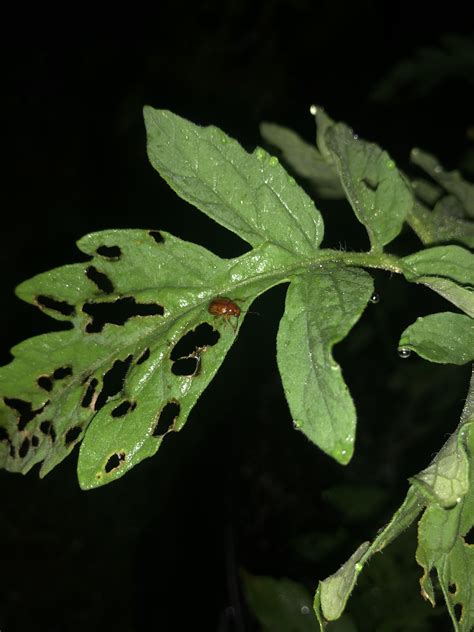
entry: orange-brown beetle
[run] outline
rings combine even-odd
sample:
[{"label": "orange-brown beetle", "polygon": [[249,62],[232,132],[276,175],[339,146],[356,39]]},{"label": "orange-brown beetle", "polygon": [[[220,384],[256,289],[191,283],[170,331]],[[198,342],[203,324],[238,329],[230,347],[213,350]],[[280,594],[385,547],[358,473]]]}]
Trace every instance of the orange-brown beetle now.
[{"label": "orange-brown beetle", "polygon": [[235,326],[229,321],[232,316],[238,319],[241,314],[241,310],[239,306],[233,301],[229,298],[223,297],[218,297],[213,299],[209,305],[208,310],[210,314],[221,317],[232,326],[235,332],[236,330],[236,324]]}]

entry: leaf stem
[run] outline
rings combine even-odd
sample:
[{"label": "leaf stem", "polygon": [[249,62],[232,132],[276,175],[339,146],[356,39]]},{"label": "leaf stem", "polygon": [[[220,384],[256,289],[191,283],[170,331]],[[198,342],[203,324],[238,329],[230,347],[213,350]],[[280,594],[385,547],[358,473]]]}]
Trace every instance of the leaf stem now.
[{"label": "leaf stem", "polygon": [[386,270],[395,273],[403,274],[403,270],[399,263],[399,258],[393,255],[383,253],[361,252],[363,253],[338,251],[327,249],[321,249],[318,254],[317,261],[319,263],[328,261],[341,262],[350,265],[354,265],[360,267],[376,268]]}]

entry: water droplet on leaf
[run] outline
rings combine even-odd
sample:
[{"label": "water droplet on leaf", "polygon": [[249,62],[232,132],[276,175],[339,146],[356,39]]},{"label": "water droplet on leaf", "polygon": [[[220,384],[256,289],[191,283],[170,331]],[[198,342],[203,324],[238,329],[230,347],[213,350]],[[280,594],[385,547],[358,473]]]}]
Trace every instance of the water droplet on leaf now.
[{"label": "water droplet on leaf", "polygon": [[375,304],[379,303],[380,299],[380,295],[376,292],[375,292],[371,295],[370,300],[370,302],[374,304]]},{"label": "water droplet on leaf", "polygon": [[399,348],[398,351],[398,355],[403,359],[407,359],[411,354],[411,350],[406,348]]},{"label": "water droplet on leaf", "polygon": [[393,160],[389,160],[386,164],[387,168],[390,169],[394,169],[395,167],[395,162]]},{"label": "water droplet on leaf", "polygon": [[263,149],[259,147],[256,151],[256,156],[259,161],[263,161],[265,157],[265,152]]},{"label": "water droplet on leaf", "polygon": [[362,570],[363,566],[360,562],[357,562],[354,566],[354,567],[356,571],[356,572],[360,572]]},{"label": "water droplet on leaf", "polygon": [[317,106],[313,104],[310,107],[310,112],[313,116],[317,114]]},{"label": "water droplet on leaf", "polygon": [[442,172],[442,167],[440,165],[436,165],[434,168],[434,173],[438,174]]},{"label": "water droplet on leaf", "polygon": [[288,179],[289,184],[291,185],[295,185],[295,179],[293,177],[289,176]]},{"label": "water droplet on leaf", "polygon": [[358,140],[359,137],[358,134],[354,134],[353,137],[354,140]]},{"label": "water droplet on leaf", "polygon": [[301,614],[305,615],[309,614],[310,610],[308,606],[301,606]]},{"label": "water droplet on leaf", "polygon": [[278,163],[278,158],[274,156],[272,156],[269,161],[270,166],[276,166]]}]

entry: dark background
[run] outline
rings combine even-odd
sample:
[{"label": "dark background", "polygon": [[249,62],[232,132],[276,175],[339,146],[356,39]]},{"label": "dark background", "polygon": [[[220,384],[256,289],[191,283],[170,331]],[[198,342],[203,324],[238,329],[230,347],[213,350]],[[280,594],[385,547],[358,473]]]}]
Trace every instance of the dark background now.
[{"label": "dark background", "polygon": [[[41,482],[34,471],[26,477],[0,472],[2,514],[0,518],[0,629],[4,632],[31,630],[183,630],[200,628],[223,631],[258,629],[243,599],[237,570],[294,578],[313,590],[317,580],[334,571],[362,540],[372,537],[405,495],[407,477],[424,467],[456,424],[468,382],[467,368],[439,367],[415,358],[402,362],[395,353],[399,333],[419,315],[451,307],[425,290],[381,274],[375,276],[381,302],[371,307],[336,352],[357,405],[359,420],[356,456],[347,468],[339,467],[293,430],[275,363],[275,335],[283,307],[284,286],[271,291],[254,305],[260,317],[248,318],[220,373],[199,402],[182,432],[168,437],[157,455],[112,485],[90,492],[80,492],[75,475],[76,452]],[[320,103],[334,119],[347,121],[360,136],[377,141],[407,170],[409,149],[416,145],[434,153],[450,168],[468,163],[469,128],[474,122],[472,89],[460,73],[431,84],[423,74],[412,84],[401,84],[387,100],[376,100],[370,95],[394,64],[421,46],[438,46],[443,33],[468,34],[472,21],[456,3],[423,9],[410,3],[278,1],[201,2],[198,6],[158,4],[153,15],[115,12],[109,15],[29,13],[6,20],[2,49],[2,130],[4,159],[0,300],[1,364],[8,362],[10,347],[24,338],[55,328],[53,321],[13,297],[16,284],[38,272],[82,259],[73,242],[87,232],[116,227],[164,229],[228,257],[245,252],[245,244],[176,197],[147,163],[142,105],[169,109],[197,123],[218,125],[250,150],[259,142],[258,123],[265,119],[293,127],[309,140],[315,135],[309,104]],[[442,617],[433,628],[418,592],[413,532],[395,565],[393,595],[418,612],[426,630],[450,628]],[[327,221],[326,246],[364,248],[364,233],[339,203],[316,201]],[[380,500],[373,512],[355,518],[336,505],[324,490],[343,483],[376,486]],[[392,588],[369,583],[357,590],[352,608],[356,622],[364,603],[362,630],[383,629],[377,605]],[[339,545],[316,555],[300,544],[339,532]],[[394,245],[398,252],[410,252],[420,245],[408,232]]]}]

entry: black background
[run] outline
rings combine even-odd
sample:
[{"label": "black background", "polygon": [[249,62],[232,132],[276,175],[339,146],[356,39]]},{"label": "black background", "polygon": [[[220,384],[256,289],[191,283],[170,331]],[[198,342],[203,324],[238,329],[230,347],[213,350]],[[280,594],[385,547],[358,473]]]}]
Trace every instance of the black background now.
[{"label": "black background", "polygon": [[[403,363],[395,353],[399,333],[419,315],[450,307],[428,292],[383,275],[375,275],[382,302],[369,308],[351,336],[335,350],[359,410],[357,454],[348,468],[339,467],[293,430],[277,372],[273,346],[286,288],[275,288],[255,304],[260,317],[248,318],[220,373],[200,400],[182,433],[168,437],[157,455],[114,484],[92,492],[80,492],[75,475],[76,452],[41,482],[34,471],[25,477],[1,472],[0,575],[0,629],[5,632],[20,630],[189,630],[254,630],[256,625],[234,585],[240,566],[256,574],[294,577],[313,590],[318,579],[335,570],[362,540],[371,537],[404,496],[407,477],[425,465],[457,422],[468,380],[467,368],[437,367],[413,358]],[[419,97],[403,89],[387,103],[370,99],[371,91],[397,61],[412,54],[419,45],[437,45],[443,33],[468,33],[471,21],[458,5],[415,7],[410,3],[277,1],[204,3],[194,6],[161,3],[152,14],[132,15],[125,8],[104,16],[79,12],[19,15],[5,21],[2,51],[4,181],[2,186],[1,311],[0,363],[8,363],[10,347],[24,338],[52,329],[55,323],[14,298],[15,285],[38,272],[82,259],[73,243],[83,234],[106,228],[160,228],[205,246],[222,256],[236,256],[246,250],[244,243],[177,198],[147,163],[142,110],[144,104],[171,110],[199,124],[216,124],[251,150],[259,142],[258,123],[265,119],[293,127],[309,140],[315,135],[309,104],[322,104],[333,119],[346,121],[361,136],[380,143],[405,169],[410,148],[416,145],[435,153],[450,169],[458,164],[468,147],[467,128],[472,122],[473,96],[463,79],[454,77]],[[388,493],[382,512],[354,528],[344,547],[315,566],[297,557],[289,543],[302,532],[334,530],[343,518],[321,500],[321,491],[335,482],[377,483]],[[352,218],[335,203],[316,202],[321,210],[328,209],[326,246],[365,248],[364,233]],[[409,233],[394,246],[407,253],[420,245]],[[236,624],[227,607],[234,608]]]}]

